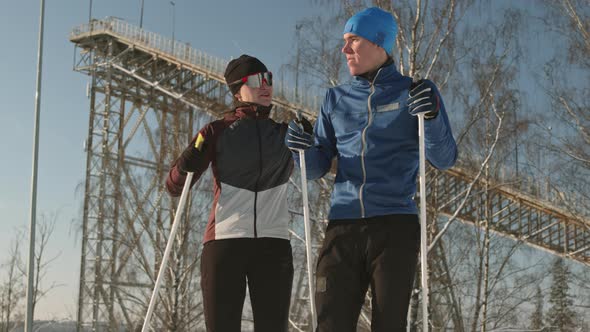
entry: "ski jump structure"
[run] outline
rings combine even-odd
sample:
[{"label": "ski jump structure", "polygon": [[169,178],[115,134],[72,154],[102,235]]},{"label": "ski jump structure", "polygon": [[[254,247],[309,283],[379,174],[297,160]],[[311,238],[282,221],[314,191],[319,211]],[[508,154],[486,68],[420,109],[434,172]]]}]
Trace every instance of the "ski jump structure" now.
[{"label": "ski jump structure", "polygon": [[[106,18],[75,27],[68,38],[75,44],[74,70],[89,75],[88,95],[90,102],[88,134],[84,145],[87,155],[82,227],[81,267],[77,317],[78,330],[115,331],[140,327],[154,283],[178,202],[165,193],[164,182],[170,164],[196,131],[194,121],[205,112],[215,119],[230,108],[231,98],[222,74],[228,61],[210,56],[184,43],[147,31],[116,18]],[[461,165],[446,171],[427,170],[427,205],[430,222],[435,215],[445,217],[454,216],[461,222],[478,227],[482,206],[488,204],[490,213],[489,226],[493,232],[531,246],[590,266],[590,220],[574,216],[565,209],[533,195],[489,180],[478,180],[471,188],[471,194],[462,205],[464,195],[473,181],[475,172]],[[193,254],[189,245],[175,250],[171,275],[163,286],[165,304],[153,314],[165,325],[173,329],[176,321],[190,310],[193,299],[171,296],[197,286],[174,274],[175,270],[194,271],[194,264],[182,257]],[[279,122],[295,118],[297,111],[314,120],[322,101],[311,91],[298,92],[285,86],[275,79],[272,117]],[[429,252],[430,278],[443,277],[449,270],[438,244]],[[446,292],[438,302],[452,303],[454,295]],[[309,297],[304,286],[294,298],[304,299]],[[316,247],[320,237],[312,234]],[[175,303],[178,310],[170,310],[170,303]],[[301,283],[296,275],[294,284]]]}]

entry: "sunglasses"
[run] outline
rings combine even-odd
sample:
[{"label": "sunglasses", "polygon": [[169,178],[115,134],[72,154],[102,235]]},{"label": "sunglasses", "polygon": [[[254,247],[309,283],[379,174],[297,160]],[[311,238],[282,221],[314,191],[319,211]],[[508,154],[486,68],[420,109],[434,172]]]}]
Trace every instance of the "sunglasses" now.
[{"label": "sunglasses", "polygon": [[264,82],[269,86],[273,86],[272,77],[272,72],[261,72],[263,73],[258,73],[247,76],[235,81],[230,83],[229,85],[233,85],[235,84],[242,83],[246,85],[251,88],[260,88]]}]

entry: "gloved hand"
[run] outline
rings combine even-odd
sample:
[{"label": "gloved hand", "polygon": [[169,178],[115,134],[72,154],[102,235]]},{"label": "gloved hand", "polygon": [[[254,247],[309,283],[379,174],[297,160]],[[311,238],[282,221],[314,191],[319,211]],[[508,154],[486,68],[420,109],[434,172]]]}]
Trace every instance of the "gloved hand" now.
[{"label": "gloved hand", "polygon": [[177,163],[178,169],[183,173],[200,171],[203,166],[202,164],[204,159],[205,144],[203,136],[200,133],[195,140],[183,151],[178,159]]},{"label": "gloved hand", "polygon": [[435,92],[436,90],[434,83],[429,80],[420,80],[411,84],[408,102],[409,113],[414,116],[421,114],[423,114],[426,120],[435,118],[438,114],[440,105],[438,97]]},{"label": "gloved hand", "polygon": [[313,128],[311,124],[305,117],[301,117],[300,119],[296,120],[291,120],[289,123],[288,130],[285,139],[285,143],[288,148],[295,152],[301,151],[307,149],[313,145]]}]

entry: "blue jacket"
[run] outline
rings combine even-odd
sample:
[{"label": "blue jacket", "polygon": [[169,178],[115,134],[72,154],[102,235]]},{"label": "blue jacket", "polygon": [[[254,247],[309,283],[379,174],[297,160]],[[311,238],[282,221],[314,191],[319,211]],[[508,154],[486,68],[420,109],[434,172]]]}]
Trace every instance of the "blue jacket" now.
[{"label": "blue jacket", "polygon": [[[307,178],[311,180],[322,177],[330,170],[332,159],[337,158],[337,173],[331,199],[330,219],[354,219],[393,214],[417,214],[417,207],[413,199],[416,192],[416,181],[419,165],[418,119],[408,113],[407,101],[412,78],[400,75],[393,64],[380,68],[372,83],[364,78],[356,76],[349,82],[328,90],[314,128],[314,145],[305,151]],[[440,94],[436,91],[440,104],[439,114],[436,118],[425,121],[425,143],[427,160],[437,169],[447,169],[454,165],[457,158],[457,148]],[[293,154],[299,166],[298,154]]]}]

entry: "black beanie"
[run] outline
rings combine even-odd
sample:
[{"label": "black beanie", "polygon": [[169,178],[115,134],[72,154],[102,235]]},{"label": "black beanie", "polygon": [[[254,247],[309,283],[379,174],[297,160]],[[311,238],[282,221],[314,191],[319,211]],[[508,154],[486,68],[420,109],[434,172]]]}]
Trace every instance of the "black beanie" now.
[{"label": "black beanie", "polygon": [[259,60],[257,58],[244,54],[239,57],[239,58],[231,60],[228,64],[225,71],[224,76],[230,90],[233,96],[238,92],[241,87],[243,83],[238,83],[230,85],[231,83],[239,80],[244,77],[254,74],[268,71],[267,67]]}]

